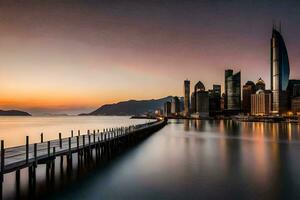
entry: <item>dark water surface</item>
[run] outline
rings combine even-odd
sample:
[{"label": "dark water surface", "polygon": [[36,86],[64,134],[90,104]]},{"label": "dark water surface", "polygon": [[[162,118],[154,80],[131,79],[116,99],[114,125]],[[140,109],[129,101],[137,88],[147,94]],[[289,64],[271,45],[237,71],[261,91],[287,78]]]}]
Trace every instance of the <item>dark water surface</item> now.
[{"label": "dark water surface", "polygon": [[173,120],[164,128],[150,137],[145,141],[108,164],[104,167],[92,170],[79,180],[69,184],[59,191],[55,192],[48,196],[51,199],[300,199],[300,125],[296,124],[244,123],[229,121],[179,121]]}]

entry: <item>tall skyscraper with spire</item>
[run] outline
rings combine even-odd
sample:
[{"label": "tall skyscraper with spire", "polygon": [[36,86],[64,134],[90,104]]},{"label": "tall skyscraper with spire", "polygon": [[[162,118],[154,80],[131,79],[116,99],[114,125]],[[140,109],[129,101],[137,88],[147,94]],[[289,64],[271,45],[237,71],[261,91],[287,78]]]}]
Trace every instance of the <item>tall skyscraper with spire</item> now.
[{"label": "tall skyscraper with spire", "polygon": [[287,102],[286,91],[288,84],[290,71],[288,55],[285,43],[281,34],[274,26],[272,31],[271,46],[271,79],[272,101],[272,113],[277,114],[281,114],[286,111]]}]

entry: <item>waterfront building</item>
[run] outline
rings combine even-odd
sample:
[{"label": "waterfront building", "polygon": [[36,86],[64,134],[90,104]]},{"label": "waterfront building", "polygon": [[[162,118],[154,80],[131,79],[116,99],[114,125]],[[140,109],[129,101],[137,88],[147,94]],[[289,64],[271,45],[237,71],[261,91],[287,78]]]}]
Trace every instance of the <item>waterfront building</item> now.
[{"label": "waterfront building", "polygon": [[209,96],[207,91],[205,91],[205,87],[203,83],[200,81],[195,85],[193,94],[192,95],[193,104],[192,104],[194,116],[201,117],[207,117],[209,114]]},{"label": "waterfront building", "polygon": [[227,112],[229,114],[236,114],[240,112],[241,106],[241,72],[236,72],[238,73],[233,74],[233,70],[229,69],[227,70],[225,70],[225,102],[224,100],[225,106],[225,112]]},{"label": "waterfront building", "polygon": [[220,104],[221,112],[224,112],[225,106],[225,93],[222,93],[221,99],[220,100]]},{"label": "waterfront building", "polygon": [[256,82],[255,86],[256,84],[256,90],[265,90],[266,89],[265,84],[265,82],[261,79],[263,78],[258,78],[260,79]]},{"label": "waterfront building", "polygon": [[208,117],[209,115],[209,96],[207,91],[198,91],[196,94],[196,114],[200,117]]},{"label": "waterfront building", "polygon": [[209,112],[210,116],[213,116],[220,113],[221,111],[221,85],[213,85],[213,89],[208,91],[209,99]]},{"label": "waterfront building", "polygon": [[171,114],[176,115],[178,115],[180,112],[180,101],[178,97],[176,96],[172,98],[171,105]]},{"label": "waterfront building", "polygon": [[291,100],[291,111],[293,114],[300,115],[300,96],[296,97],[293,97]]},{"label": "waterfront building", "polygon": [[189,80],[185,80],[184,83],[184,116],[188,116],[189,115],[190,107],[190,82]]},{"label": "waterfront building", "polygon": [[164,103],[164,115],[165,117],[170,116],[171,112],[171,102],[168,101]]},{"label": "waterfront building", "polygon": [[271,91],[265,90],[258,90],[256,93],[251,95],[251,115],[269,115],[271,112]]},{"label": "waterfront building", "polygon": [[286,91],[288,84],[290,71],[288,55],[286,46],[282,36],[280,32],[273,27],[272,33],[271,44],[271,79],[272,101],[272,113],[275,114],[283,114],[287,109],[287,96]]},{"label": "waterfront building", "polygon": [[256,85],[251,81],[247,81],[245,85],[243,85],[243,90],[242,95],[243,93],[242,109],[245,115],[246,114],[250,114],[251,110],[251,95],[254,94],[255,94],[256,90]]},{"label": "waterfront building", "polygon": [[194,108],[193,112],[196,113],[197,111],[197,104],[198,100],[197,97],[197,93],[201,92],[205,92],[205,88],[204,84],[200,81],[194,86],[194,99],[193,97],[194,103]]},{"label": "waterfront building", "polygon": [[192,113],[195,112],[195,94],[196,93],[192,92],[191,97],[191,103],[190,110]]},{"label": "waterfront building", "polygon": [[300,97],[300,80],[298,80],[292,79],[291,81],[290,79],[287,87],[287,107],[288,111],[292,111],[292,99],[296,97]]}]

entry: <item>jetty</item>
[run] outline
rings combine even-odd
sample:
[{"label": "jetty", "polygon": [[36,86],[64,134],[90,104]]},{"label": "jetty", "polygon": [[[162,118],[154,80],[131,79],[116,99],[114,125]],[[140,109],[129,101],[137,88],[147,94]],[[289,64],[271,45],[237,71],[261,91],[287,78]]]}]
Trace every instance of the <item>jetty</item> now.
[{"label": "jetty", "polygon": [[60,164],[63,165],[64,159],[68,168],[72,169],[72,163],[73,155],[77,154],[78,163],[88,162],[95,155],[96,159],[100,160],[104,157],[109,158],[115,151],[120,152],[127,147],[136,144],[155,132],[164,127],[167,123],[167,119],[158,119],[152,122],[124,127],[103,129],[102,131],[98,130],[88,131],[84,133],[71,131],[70,137],[66,138],[62,138],[60,132],[58,135],[58,139],[48,141],[44,141],[43,134],[41,134],[39,143],[30,144],[28,135],[26,136],[25,145],[7,148],[5,148],[5,144],[3,140],[1,140],[0,158],[0,178],[1,184],[0,189],[2,198],[3,194],[4,175],[7,173],[15,172],[16,183],[20,185],[20,170],[28,167],[28,179],[30,187],[35,187],[36,179],[36,169],[38,165],[46,165],[46,174],[47,178],[55,175],[55,160],[60,158]]}]

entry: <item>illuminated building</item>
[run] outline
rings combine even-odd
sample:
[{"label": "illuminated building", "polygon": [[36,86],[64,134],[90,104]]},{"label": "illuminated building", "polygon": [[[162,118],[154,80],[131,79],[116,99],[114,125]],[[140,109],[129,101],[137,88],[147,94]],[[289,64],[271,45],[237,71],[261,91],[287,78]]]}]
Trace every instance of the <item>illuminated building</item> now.
[{"label": "illuminated building", "polygon": [[227,70],[225,70],[225,97],[224,101],[225,111],[230,114],[236,114],[240,112],[241,108],[241,73],[239,72],[233,74],[233,70],[229,69]]},{"label": "illuminated building", "polygon": [[251,115],[269,115],[271,111],[271,91],[258,90],[256,93],[251,95]]},{"label": "illuminated building", "polygon": [[254,94],[255,94],[256,90],[256,85],[251,81],[247,81],[245,85],[243,85],[243,98],[242,107],[243,111],[245,114],[249,114],[251,111],[251,95]]},{"label": "illuminated building", "polygon": [[271,80],[272,102],[272,113],[277,114],[281,114],[286,111],[287,107],[287,96],[286,91],[288,84],[290,71],[288,55],[285,43],[282,36],[280,32],[278,31],[273,27],[272,33],[271,44]]}]

